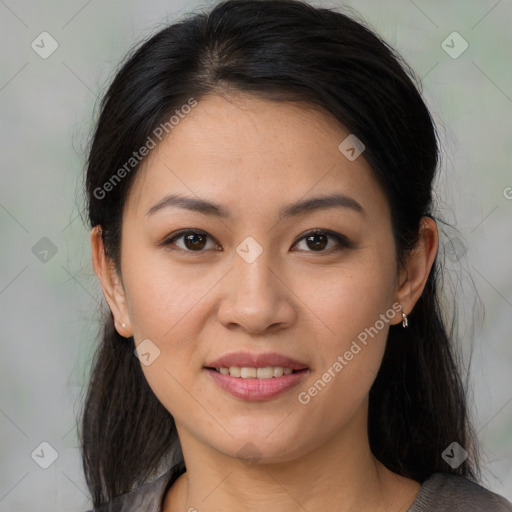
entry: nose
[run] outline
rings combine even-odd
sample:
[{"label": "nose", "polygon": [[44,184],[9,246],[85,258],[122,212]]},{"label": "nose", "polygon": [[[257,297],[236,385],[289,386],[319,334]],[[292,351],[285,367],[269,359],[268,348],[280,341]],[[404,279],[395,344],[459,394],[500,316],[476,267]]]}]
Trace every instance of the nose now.
[{"label": "nose", "polygon": [[296,309],[293,302],[295,296],[288,283],[283,271],[279,271],[279,265],[272,265],[267,256],[270,251],[264,251],[256,260],[249,263],[236,254],[233,260],[234,267],[223,284],[222,301],[218,310],[218,319],[227,329],[239,329],[252,334],[256,334],[288,327],[296,321]]}]

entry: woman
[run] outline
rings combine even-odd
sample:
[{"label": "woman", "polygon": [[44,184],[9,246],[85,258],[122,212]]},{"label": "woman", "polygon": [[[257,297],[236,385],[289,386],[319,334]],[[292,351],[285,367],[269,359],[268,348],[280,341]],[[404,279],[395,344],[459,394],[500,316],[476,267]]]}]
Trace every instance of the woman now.
[{"label": "woman", "polygon": [[435,126],[413,80],[414,75],[392,49],[364,25],[342,14],[293,0],[263,1],[229,1],[161,30],[128,58],[106,93],[89,154],[86,181],[94,267],[110,309],[93,369],[81,423],[83,463],[95,510],[201,511],[349,511],[512,510],[508,501],[478,485],[477,451],[454,351],[438,303],[438,232],[432,210],[432,184],[440,158]]}]

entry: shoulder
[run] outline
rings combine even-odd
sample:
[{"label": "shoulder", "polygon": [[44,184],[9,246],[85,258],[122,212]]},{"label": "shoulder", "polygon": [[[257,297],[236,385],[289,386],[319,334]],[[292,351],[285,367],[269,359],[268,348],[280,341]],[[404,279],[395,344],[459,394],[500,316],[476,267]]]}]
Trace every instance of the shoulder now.
[{"label": "shoulder", "polygon": [[469,510],[473,512],[512,512],[512,504],[501,496],[492,492],[478,484],[466,478],[446,473],[436,473],[423,483],[417,497],[407,512],[428,512],[432,511],[441,512],[465,512]]},{"label": "shoulder", "polygon": [[170,469],[155,480],[135,489],[116,498],[110,502],[103,503],[96,511],[90,510],[85,512],[161,512],[166,491],[171,487],[174,482],[185,470],[184,462],[182,461],[169,468]]}]

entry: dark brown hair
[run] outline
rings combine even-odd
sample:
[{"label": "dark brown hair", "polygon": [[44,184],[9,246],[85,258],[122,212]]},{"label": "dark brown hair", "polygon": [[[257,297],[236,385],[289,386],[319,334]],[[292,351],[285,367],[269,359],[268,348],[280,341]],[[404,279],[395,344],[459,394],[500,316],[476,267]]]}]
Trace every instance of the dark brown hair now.
[{"label": "dark brown hair", "polygon": [[[332,115],[366,145],[364,155],[389,200],[399,267],[417,240],[421,217],[432,216],[432,186],[440,160],[437,133],[413,72],[395,51],[360,20],[333,10],[316,8],[298,0],[232,0],[218,4],[208,13],[194,14],[159,31],[128,56],[104,96],[88,156],[86,182],[90,226],[102,225],[106,253],[119,268],[122,212],[128,192],[137,170],[137,165],[104,194],[104,184],[144,145],[155,129],[192,97],[199,101],[207,94],[229,90],[245,92],[274,101],[302,101]],[[421,482],[438,470],[475,478],[476,448],[467,415],[466,399],[451,340],[442,317],[437,289],[442,270],[437,257],[425,288],[410,316],[410,328],[391,327],[381,368],[370,392],[368,429],[371,451],[389,469]],[[141,484],[155,476],[173,450],[180,449],[173,418],[153,394],[134,355],[134,343],[116,333],[111,313],[105,320],[102,337],[95,356],[81,420],[80,435],[85,474],[95,507]],[[454,470],[441,457],[442,451],[455,440],[469,452],[471,458]]]}]

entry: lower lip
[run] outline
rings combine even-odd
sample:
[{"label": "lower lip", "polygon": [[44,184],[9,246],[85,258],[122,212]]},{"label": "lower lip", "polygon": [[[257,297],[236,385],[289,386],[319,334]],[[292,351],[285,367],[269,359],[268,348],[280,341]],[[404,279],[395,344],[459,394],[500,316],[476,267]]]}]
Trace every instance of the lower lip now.
[{"label": "lower lip", "polygon": [[298,384],[305,376],[308,372],[308,369],[303,370],[279,377],[275,377],[268,379],[246,378],[228,376],[214,370],[206,368],[206,370],[220,387],[234,396],[249,401],[258,401],[271,399],[289,390]]}]

